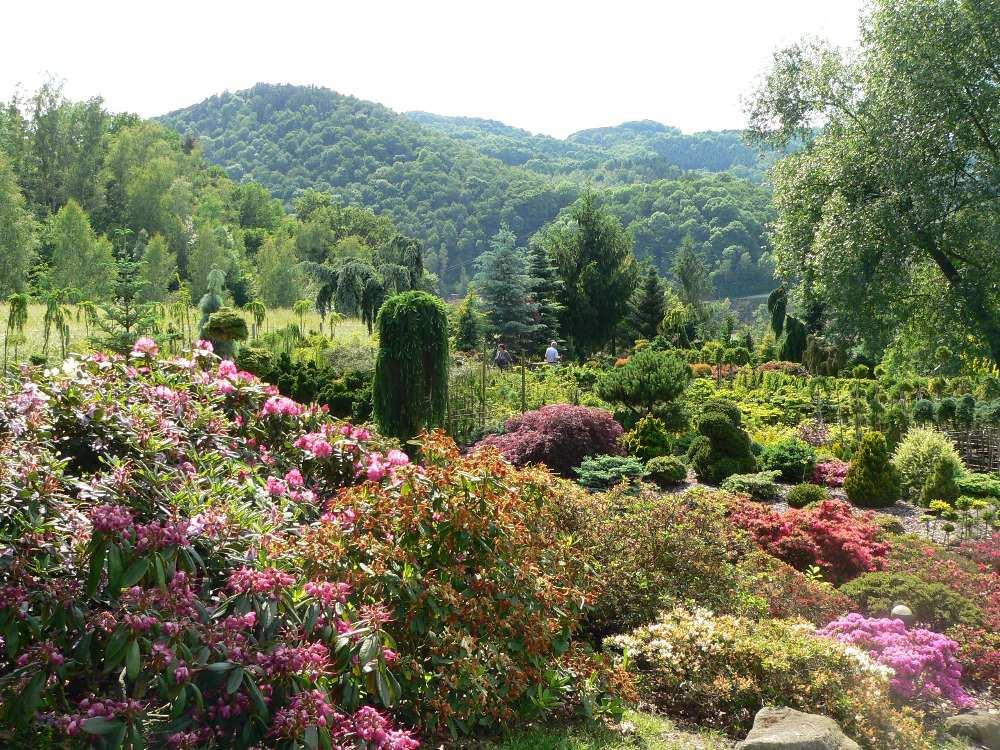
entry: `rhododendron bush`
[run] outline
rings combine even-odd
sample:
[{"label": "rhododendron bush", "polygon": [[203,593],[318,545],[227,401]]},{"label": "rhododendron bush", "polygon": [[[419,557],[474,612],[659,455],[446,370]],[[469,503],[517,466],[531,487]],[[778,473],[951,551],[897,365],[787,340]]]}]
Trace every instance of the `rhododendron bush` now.
[{"label": "rhododendron bush", "polygon": [[872,514],[856,514],[848,503],[831,500],[823,501],[814,508],[794,509],[781,513],[763,505],[743,500],[736,500],[731,518],[735,524],[748,530],[757,542],[768,552],[800,570],[813,566],[819,567],[830,581],[837,583],[848,580],[864,572],[882,569],[890,548],[888,544],[880,540],[880,532]]},{"label": "rhododendron bush", "polygon": [[957,644],[944,635],[920,628],[908,628],[901,620],[885,618],[867,618],[855,612],[828,624],[819,634],[865,650],[880,663],[891,669],[890,685],[895,693],[905,700],[920,699],[935,701],[945,699],[961,707],[969,707],[974,703],[961,687],[962,668],[955,656]]},{"label": "rhododendron bush", "polygon": [[316,747],[407,750],[420,744],[408,726],[459,731],[508,720],[555,682],[573,691],[575,676],[590,677],[599,665],[570,642],[586,593],[544,506],[547,475],[519,472],[488,456],[462,463],[448,444],[430,441],[427,455],[450,455],[447,465],[414,466],[403,452],[381,444],[364,429],[332,422],[321,409],[299,405],[200,346],[187,358],[157,359],[156,347],[140,341],[129,358],[94,356],[44,373],[33,369],[0,388],[0,745],[29,746],[81,742],[110,747]]}]

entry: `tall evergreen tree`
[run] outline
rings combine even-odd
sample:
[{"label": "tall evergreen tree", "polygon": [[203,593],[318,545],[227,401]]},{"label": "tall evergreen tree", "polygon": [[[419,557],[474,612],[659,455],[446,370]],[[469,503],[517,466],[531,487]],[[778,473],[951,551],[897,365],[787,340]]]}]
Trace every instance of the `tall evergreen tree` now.
[{"label": "tall evergreen tree", "polygon": [[5,298],[11,294],[24,291],[27,284],[27,275],[35,256],[37,240],[37,225],[26,207],[13,172],[4,154],[0,151],[0,298]]},{"label": "tall evergreen tree", "polygon": [[71,199],[50,219],[48,230],[48,241],[51,248],[51,267],[50,280],[52,287],[77,290],[85,299],[102,299],[109,293],[114,282],[115,262],[111,244],[105,237],[97,237],[86,214],[75,200]]},{"label": "tall evergreen tree", "polygon": [[598,206],[596,196],[588,191],[572,207],[568,219],[555,221],[543,230],[540,239],[553,263],[562,284],[560,301],[564,307],[561,319],[561,331],[578,353],[593,351],[609,343],[627,313],[629,300],[637,282],[637,267],[632,251],[632,236],[612,214]]},{"label": "tall evergreen tree", "polygon": [[532,280],[528,273],[528,263],[525,251],[516,245],[516,235],[504,224],[491,241],[490,249],[483,253],[477,260],[479,272],[475,278],[476,289],[482,301],[491,333],[498,335],[507,343],[518,349],[523,349],[537,329],[538,303],[532,300]]},{"label": "tall evergreen tree", "polygon": [[167,297],[170,285],[176,277],[177,273],[176,255],[169,247],[164,237],[156,233],[145,247],[140,265],[140,274],[144,283],[141,294],[143,300],[149,302],[163,302]]},{"label": "tall evergreen tree", "polygon": [[101,305],[103,314],[95,319],[103,334],[95,338],[95,343],[102,348],[122,353],[128,352],[136,339],[155,330],[157,319],[154,303],[144,302],[146,282],[141,273],[141,264],[137,259],[138,247],[125,250],[123,257],[115,262],[114,286],[106,304]]},{"label": "tall evergreen tree", "polygon": [[532,340],[535,347],[543,347],[550,341],[559,339],[560,329],[559,324],[563,309],[560,299],[562,285],[555,268],[550,259],[543,244],[534,240],[529,246],[528,274],[531,279],[531,290],[533,298],[538,306],[537,318],[538,326]]},{"label": "tall evergreen tree", "polygon": [[665,286],[654,266],[650,265],[646,270],[638,287],[631,300],[628,321],[631,334],[637,338],[651,340],[658,334],[666,311]]}]

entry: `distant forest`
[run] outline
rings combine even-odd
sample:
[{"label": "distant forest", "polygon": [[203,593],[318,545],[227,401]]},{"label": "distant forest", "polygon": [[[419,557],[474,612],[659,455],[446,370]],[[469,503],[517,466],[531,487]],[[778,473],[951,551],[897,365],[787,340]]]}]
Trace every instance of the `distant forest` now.
[{"label": "distant forest", "polygon": [[736,297],[768,292],[774,285],[770,251],[764,229],[771,217],[770,194],[762,179],[775,153],[760,158],[733,130],[686,135],[656,122],[639,122],[582,131],[564,140],[536,135],[489,120],[441,117],[424,113],[398,114],[385,107],[320,88],[261,84],[245,91],[222,94],[158,119],[197,144],[207,160],[221,166],[233,180],[259,182],[288,207],[307,190],[329,192],[338,203],[358,205],[389,216],[400,231],[422,241],[425,268],[438,277],[442,292],[461,292],[475,271],[473,263],[504,223],[524,242],[578,198],[587,187],[597,190],[598,198],[635,235],[635,254],[666,274],[685,236],[690,234],[703,254],[717,297]]}]

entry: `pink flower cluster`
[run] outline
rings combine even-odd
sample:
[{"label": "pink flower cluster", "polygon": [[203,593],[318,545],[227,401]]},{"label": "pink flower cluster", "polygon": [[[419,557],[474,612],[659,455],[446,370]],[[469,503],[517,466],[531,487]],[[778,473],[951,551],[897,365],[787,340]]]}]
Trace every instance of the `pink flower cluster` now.
[{"label": "pink flower cluster", "polygon": [[158,354],[159,350],[157,343],[150,337],[141,337],[134,342],[131,357],[154,357]]},{"label": "pink flower cluster", "polygon": [[848,470],[850,466],[849,463],[835,458],[831,458],[816,464],[813,470],[811,479],[813,483],[830,487],[842,487]]},{"label": "pink flower cluster", "polygon": [[80,734],[86,721],[93,718],[113,719],[125,715],[140,715],[144,709],[142,704],[132,699],[121,701],[90,696],[81,700],[77,705],[78,713],[65,716],[58,722],[65,733],[71,736]]},{"label": "pink flower cluster", "polygon": [[366,706],[361,708],[351,717],[338,713],[319,689],[297,693],[286,706],[277,712],[272,727],[272,736],[279,738],[293,740],[301,738],[309,727],[324,727],[329,730],[334,743],[334,750],[416,750],[421,745],[411,732],[394,728],[390,720],[373,707]]},{"label": "pink flower cluster", "polygon": [[330,650],[322,643],[315,642],[300,646],[280,646],[270,653],[261,653],[257,655],[257,663],[269,679],[280,676],[287,676],[297,674],[308,674],[314,681],[330,668]]},{"label": "pink flower cluster", "polygon": [[328,441],[327,435],[321,432],[306,433],[300,437],[294,442],[294,446],[312,455],[312,457],[319,459],[325,458],[331,455],[333,451],[333,447]]},{"label": "pink flower cluster", "polygon": [[851,613],[827,625],[817,633],[864,650],[880,663],[892,669],[894,673],[890,680],[891,687],[903,699],[923,698],[933,700],[945,699],[960,707],[969,707],[974,703],[961,687],[962,668],[956,657],[957,644],[942,634],[918,628],[908,629],[900,619],[867,618],[857,613]]},{"label": "pink flower cluster", "polygon": [[126,507],[116,504],[106,504],[93,507],[88,515],[94,531],[112,534],[119,534],[130,528],[133,523],[133,515]]},{"label": "pink flower cluster", "polygon": [[323,605],[327,607],[331,606],[336,603],[345,604],[352,590],[351,584],[341,582],[319,581],[310,581],[305,584],[304,589],[305,593],[318,601]]},{"label": "pink flower cluster", "polygon": [[265,402],[262,408],[262,416],[266,417],[273,416],[282,416],[297,417],[304,413],[305,410],[303,406],[288,398],[283,396],[271,396]]},{"label": "pink flower cluster", "polygon": [[293,584],[295,579],[292,575],[274,568],[267,568],[259,570],[244,567],[231,573],[228,579],[227,586],[230,591],[239,594],[263,594],[276,595],[280,593],[282,589]]},{"label": "pink flower cluster", "polygon": [[363,470],[369,481],[378,482],[388,475],[392,478],[395,469],[410,463],[409,457],[403,452],[397,449],[392,449],[384,456],[379,452],[373,452],[367,455],[367,466]]}]

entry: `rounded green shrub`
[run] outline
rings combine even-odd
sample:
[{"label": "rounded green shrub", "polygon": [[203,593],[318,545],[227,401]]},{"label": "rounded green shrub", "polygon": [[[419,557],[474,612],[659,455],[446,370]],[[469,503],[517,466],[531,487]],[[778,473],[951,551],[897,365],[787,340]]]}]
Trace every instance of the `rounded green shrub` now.
[{"label": "rounded green shrub", "polygon": [[666,487],[684,482],[687,476],[687,466],[679,459],[673,456],[657,456],[646,462],[644,476],[661,487]]},{"label": "rounded green shrub", "polygon": [[931,474],[935,471],[939,460],[943,458],[950,464],[955,476],[964,472],[964,466],[953,442],[940,432],[932,428],[924,427],[913,427],[906,434],[894,452],[892,461],[899,473],[903,494],[910,497],[918,497]]},{"label": "rounded green shrub", "polygon": [[245,319],[237,312],[231,308],[223,307],[209,314],[201,329],[201,335],[213,344],[214,353],[223,358],[230,358],[234,355],[236,342],[245,340],[248,336],[248,329]]},{"label": "rounded green shrub", "polygon": [[794,482],[801,482],[811,476],[816,460],[816,456],[814,448],[799,438],[795,437],[765,446],[759,458],[760,468],[767,470],[775,470],[780,472],[783,479]]},{"label": "rounded green shrub", "polygon": [[955,399],[951,397],[941,398],[937,406],[936,415],[938,422],[949,422],[955,419],[957,412],[957,403]]},{"label": "rounded green shrub", "polygon": [[443,423],[447,402],[448,380],[448,324],[446,307],[440,299],[426,292],[410,291],[390,297],[381,307],[376,322],[379,334],[379,346],[375,368],[373,402],[375,418],[382,434],[408,441],[424,428],[438,426]]},{"label": "rounded green shrub", "polygon": [[728,477],[721,483],[720,488],[724,491],[748,496],[754,500],[764,502],[776,501],[780,496],[780,491],[776,479],[780,476],[778,471],[764,471],[750,474],[734,474]]},{"label": "rounded green shrub", "polygon": [[889,458],[885,437],[879,432],[870,431],[863,436],[859,447],[852,460],[844,481],[844,489],[850,502],[860,507],[889,507],[900,499],[900,479],[898,471]]},{"label": "rounded green shrub", "polygon": [[657,417],[650,415],[646,415],[639,420],[633,428],[622,437],[622,445],[630,453],[647,462],[654,458],[667,455],[671,452],[672,442],[670,435],[663,421]]},{"label": "rounded green shrub", "polygon": [[914,403],[912,415],[915,422],[924,423],[933,421],[934,417],[934,405],[929,399],[919,399]]},{"label": "rounded green shrub", "polygon": [[796,508],[802,508],[812,503],[820,502],[830,498],[830,494],[827,488],[822,486],[810,483],[801,483],[791,488],[785,498],[789,506]]},{"label": "rounded green shrub", "polygon": [[983,613],[972,601],[940,583],[925,581],[913,574],[896,572],[869,572],[841,586],[840,591],[855,600],[863,612],[871,616],[888,617],[895,605],[902,603],[909,607],[914,614],[916,621],[936,631],[943,631],[955,625],[977,626],[982,624]]},{"label": "rounded green shrub", "polygon": [[596,489],[603,489],[614,486],[627,479],[638,479],[644,474],[644,468],[641,462],[633,456],[600,455],[585,458],[581,464],[574,470],[577,475],[577,482],[583,486]]}]

